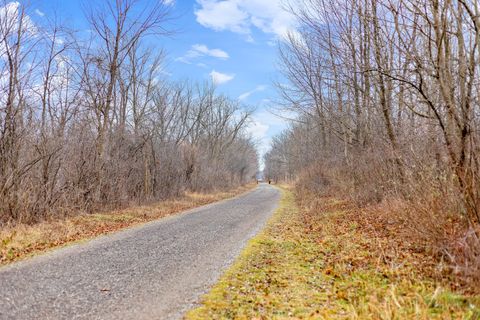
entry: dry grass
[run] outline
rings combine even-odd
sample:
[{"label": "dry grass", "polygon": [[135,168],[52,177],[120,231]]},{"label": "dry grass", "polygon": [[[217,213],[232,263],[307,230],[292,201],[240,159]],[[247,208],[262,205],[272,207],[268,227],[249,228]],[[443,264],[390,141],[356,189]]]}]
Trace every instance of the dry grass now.
[{"label": "dry grass", "polygon": [[372,212],[360,211],[348,202],[329,197],[321,198],[306,194],[296,201],[292,192],[284,188],[284,196],[281,206],[265,231],[250,242],[247,248],[236,263],[204,299],[202,305],[188,314],[187,319],[426,319],[480,319],[480,297],[457,293],[432,277],[437,263],[433,257],[403,237],[402,230],[398,230],[395,223],[384,218],[376,219]]},{"label": "dry grass", "polygon": [[309,200],[319,196],[347,199],[349,204],[356,205],[354,219],[361,219],[364,223],[365,229],[389,239],[385,244],[394,247],[391,251],[394,256],[396,247],[401,246],[399,252],[412,251],[424,253],[430,263],[428,274],[457,291],[480,294],[480,225],[468,219],[463,193],[459,189],[454,175],[447,170],[441,171],[432,168],[428,162],[419,165],[414,172],[410,172],[406,181],[400,185],[398,177],[391,176],[388,169],[377,163],[371,166],[375,159],[369,159],[370,166],[360,166],[348,169],[320,164],[315,164],[303,171],[296,186],[296,193],[304,199],[304,203],[314,203]]},{"label": "dry grass", "polygon": [[212,194],[189,193],[178,199],[159,202],[153,205],[132,207],[127,209],[95,214],[84,214],[60,220],[52,220],[33,225],[22,224],[5,228],[0,231],[0,265],[4,265],[31,255],[74,242],[93,238],[100,235],[117,231],[124,228],[154,220],[178,213],[182,211],[232,197],[252,189],[256,185],[250,184],[230,191],[211,193]]}]

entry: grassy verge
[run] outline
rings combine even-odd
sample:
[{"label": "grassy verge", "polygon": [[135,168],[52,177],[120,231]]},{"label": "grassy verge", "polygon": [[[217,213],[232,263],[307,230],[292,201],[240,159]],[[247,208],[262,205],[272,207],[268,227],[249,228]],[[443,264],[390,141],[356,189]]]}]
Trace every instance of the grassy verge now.
[{"label": "grassy verge", "polygon": [[232,197],[252,189],[255,185],[251,184],[233,190],[208,194],[188,193],[183,197],[178,199],[159,202],[153,205],[132,207],[127,209],[95,214],[84,214],[64,219],[47,221],[33,225],[18,225],[0,230],[0,266],[54,248],[66,245],[78,241],[90,239],[100,235],[117,231],[135,225],[151,221],[197,207]]},{"label": "grassy verge", "polygon": [[480,319],[480,297],[463,295],[452,291],[429,277],[426,271],[431,263],[419,260],[427,257],[401,246],[396,248],[397,252],[393,255],[388,244],[389,238],[374,232],[365,224],[361,214],[344,202],[329,198],[319,199],[312,198],[307,201],[296,201],[292,190],[282,187],[284,195],[280,207],[263,233],[252,239],[238,260],[224,275],[215,287],[204,298],[201,306],[187,313],[186,319],[282,319],[286,318],[309,319]]}]

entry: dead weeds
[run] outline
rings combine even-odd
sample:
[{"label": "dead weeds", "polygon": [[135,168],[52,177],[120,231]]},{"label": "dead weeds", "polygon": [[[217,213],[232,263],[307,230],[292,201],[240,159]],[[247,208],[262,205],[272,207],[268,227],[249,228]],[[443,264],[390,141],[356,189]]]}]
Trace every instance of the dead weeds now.
[{"label": "dead weeds", "polygon": [[436,260],[419,244],[405,236],[401,220],[382,214],[374,214],[378,208],[359,210],[348,202],[329,197],[321,198],[303,193],[295,198],[291,190],[284,189],[284,196],[281,206],[264,232],[253,239],[233,267],[229,269],[212,291],[203,298],[202,306],[187,314],[187,319],[392,319],[480,319],[480,297],[459,292],[442,282],[435,276],[438,271]]}]

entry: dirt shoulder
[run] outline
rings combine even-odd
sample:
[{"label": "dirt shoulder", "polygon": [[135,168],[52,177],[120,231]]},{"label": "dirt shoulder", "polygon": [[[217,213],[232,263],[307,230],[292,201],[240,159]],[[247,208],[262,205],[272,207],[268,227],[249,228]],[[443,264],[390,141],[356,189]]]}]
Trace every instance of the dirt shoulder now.
[{"label": "dirt shoulder", "polygon": [[0,230],[0,266],[55,248],[81,241],[88,240],[98,236],[114,232],[126,228],[172,215],[194,208],[236,196],[255,188],[256,184],[250,184],[232,190],[207,194],[189,193],[178,199],[159,202],[151,205],[130,207],[126,209],[94,214],[83,214],[68,218],[57,220],[52,220],[33,225],[17,225]]},{"label": "dirt shoulder", "polygon": [[480,319],[480,297],[455,292],[431,276],[429,271],[434,265],[427,256],[407,246],[399,245],[389,232],[377,232],[367,224],[362,214],[346,202],[331,198],[311,198],[301,201],[295,198],[293,189],[282,186],[283,194],[281,205],[263,233],[252,239],[237,262],[227,271],[215,287],[203,298],[201,306],[187,314],[186,319],[269,319],[273,318],[328,319]]}]

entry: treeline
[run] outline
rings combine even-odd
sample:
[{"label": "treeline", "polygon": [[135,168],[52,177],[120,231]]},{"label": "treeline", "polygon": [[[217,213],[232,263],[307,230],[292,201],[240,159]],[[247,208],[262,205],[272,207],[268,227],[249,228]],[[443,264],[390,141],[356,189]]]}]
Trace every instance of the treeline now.
[{"label": "treeline", "polygon": [[88,1],[85,11],[90,30],[73,32],[57,21],[58,17],[45,17],[34,22],[28,8],[20,3],[3,0],[0,6],[0,224],[11,222],[34,222],[49,217],[162,199],[179,195],[186,190],[203,191],[229,187],[244,183],[255,175],[257,168],[257,156],[253,142],[245,133],[251,113],[237,102],[217,93],[211,84],[174,83],[166,81],[162,71],[163,51],[148,45],[167,33],[170,16],[168,1],[151,0]]},{"label": "treeline", "polygon": [[285,109],[297,115],[290,129],[274,139],[271,150],[266,156],[266,177],[282,180],[300,179],[300,187],[313,192],[348,196],[361,205],[384,202],[402,206],[391,215],[402,215],[405,227],[416,235],[419,245],[425,244],[454,267],[455,272],[480,282],[480,131],[480,41],[480,10],[478,1],[462,0],[439,1],[435,0],[304,0],[291,6],[298,19],[300,28],[280,48],[281,69],[288,82],[278,84]]}]

